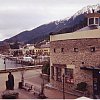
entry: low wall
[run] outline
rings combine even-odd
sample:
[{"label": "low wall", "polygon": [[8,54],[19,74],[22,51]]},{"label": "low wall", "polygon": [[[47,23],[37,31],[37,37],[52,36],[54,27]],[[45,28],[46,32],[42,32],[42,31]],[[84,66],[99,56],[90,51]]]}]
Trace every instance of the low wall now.
[{"label": "low wall", "polygon": [[12,68],[4,70],[0,70],[0,73],[5,73],[10,72],[8,71],[15,72],[25,70],[30,70],[42,68],[42,65],[37,65],[35,66],[26,66],[22,67]]}]

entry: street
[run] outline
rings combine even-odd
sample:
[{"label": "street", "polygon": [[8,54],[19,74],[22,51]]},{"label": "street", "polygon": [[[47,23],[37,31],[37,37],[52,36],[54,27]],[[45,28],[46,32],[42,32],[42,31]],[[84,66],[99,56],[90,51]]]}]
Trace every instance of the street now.
[{"label": "street", "polygon": [[[24,72],[24,82],[25,82],[29,83],[38,87],[41,87],[41,84],[43,81],[40,76],[41,69],[37,69],[33,70],[28,70]],[[22,99],[32,99],[37,98],[34,94],[23,89],[19,90],[21,89],[18,89],[18,84],[21,80],[21,72],[20,71],[18,72],[12,72],[12,73],[14,76],[15,81],[15,85],[14,89],[19,92],[19,98]],[[54,89],[49,89],[45,88],[45,92],[44,90],[46,97],[47,95],[48,99],[62,99],[62,92],[59,91]],[[0,74],[0,96],[2,93],[6,88],[6,83],[5,83],[8,77],[8,73],[4,73]],[[73,95],[67,94],[65,94],[65,98],[70,99],[74,99],[78,97]],[[46,80],[44,83],[48,83]]]}]

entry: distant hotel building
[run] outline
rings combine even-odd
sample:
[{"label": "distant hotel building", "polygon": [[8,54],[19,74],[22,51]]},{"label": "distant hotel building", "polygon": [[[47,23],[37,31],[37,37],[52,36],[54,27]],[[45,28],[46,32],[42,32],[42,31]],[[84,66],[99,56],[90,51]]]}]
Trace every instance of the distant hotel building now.
[{"label": "distant hotel building", "polygon": [[41,45],[41,46],[35,48],[34,51],[35,56],[36,55],[49,56],[50,56],[50,44],[51,43],[47,42],[46,43]]},{"label": "distant hotel building", "polygon": [[90,13],[86,15],[88,23],[88,26],[81,29],[75,32],[69,33],[60,34],[56,35],[50,35],[50,82],[54,87],[59,89],[60,91],[62,88],[62,76],[64,73],[65,77],[65,91],[74,91],[78,83],[82,82],[86,82],[88,86],[87,87],[89,94],[93,94],[94,91],[96,95],[100,93],[100,33],[99,22],[100,14],[98,13]]}]

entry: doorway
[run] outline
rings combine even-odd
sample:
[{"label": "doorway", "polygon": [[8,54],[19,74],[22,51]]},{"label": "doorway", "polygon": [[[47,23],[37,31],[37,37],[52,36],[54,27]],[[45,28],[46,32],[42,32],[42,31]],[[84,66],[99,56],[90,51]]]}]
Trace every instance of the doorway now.
[{"label": "doorway", "polygon": [[94,93],[95,95],[100,94],[100,71],[98,70],[94,70],[93,73],[93,87]]}]

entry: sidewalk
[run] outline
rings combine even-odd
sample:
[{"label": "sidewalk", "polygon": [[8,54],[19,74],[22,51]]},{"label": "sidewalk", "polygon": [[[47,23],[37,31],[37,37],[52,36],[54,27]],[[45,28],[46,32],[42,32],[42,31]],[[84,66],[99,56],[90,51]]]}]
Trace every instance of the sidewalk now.
[{"label": "sidewalk", "polygon": [[[24,78],[25,82],[27,82],[38,87],[41,87],[41,84],[43,80],[40,78],[40,74],[41,70],[39,69],[35,69],[37,70],[29,70],[24,73]],[[18,83],[19,83],[21,79],[21,75],[20,72],[12,72],[13,76],[14,74],[15,80],[15,90],[18,91],[19,95],[19,99],[35,99],[38,97],[35,95],[31,92],[29,92],[23,89],[18,89]],[[48,98],[49,99],[63,99],[63,93],[57,90],[49,88],[45,88],[44,92],[45,94]],[[4,73],[0,74],[0,80],[1,78],[0,85],[0,96],[5,89],[6,89],[5,84],[6,79],[7,81],[7,77],[8,73]],[[75,99],[79,97],[69,94],[65,93],[65,98],[68,99]],[[45,85],[46,84],[49,82],[45,81]],[[1,95],[0,97],[1,99]]]}]

